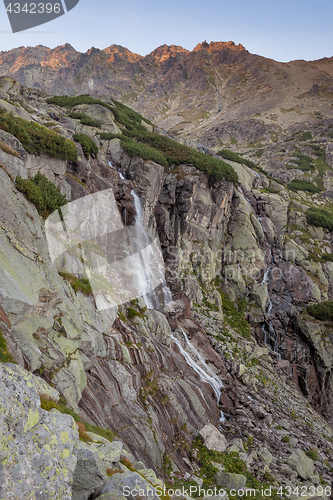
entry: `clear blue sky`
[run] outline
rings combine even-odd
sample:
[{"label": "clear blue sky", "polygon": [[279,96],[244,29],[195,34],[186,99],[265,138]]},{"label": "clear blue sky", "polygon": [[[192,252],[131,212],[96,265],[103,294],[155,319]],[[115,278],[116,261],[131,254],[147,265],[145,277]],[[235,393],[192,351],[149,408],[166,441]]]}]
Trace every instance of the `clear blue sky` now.
[{"label": "clear blue sky", "polygon": [[309,60],[333,56],[333,0],[302,1],[298,0],[213,0],[209,2],[201,0],[171,0],[163,2],[159,0],[123,0],[114,2],[106,0],[81,0],[73,10],[61,17],[39,27],[12,35],[3,2],[0,0],[0,51],[8,50],[19,46],[34,46],[39,44],[54,47],[68,42],[77,50],[84,52],[93,46],[101,49],[114,44],[122,45],[134,52],[145,55],[164,43],[180,45],[189,50],[202,41],[233,41],[237,44],[241,43],[251,52],[282,61],[301,59]]}]

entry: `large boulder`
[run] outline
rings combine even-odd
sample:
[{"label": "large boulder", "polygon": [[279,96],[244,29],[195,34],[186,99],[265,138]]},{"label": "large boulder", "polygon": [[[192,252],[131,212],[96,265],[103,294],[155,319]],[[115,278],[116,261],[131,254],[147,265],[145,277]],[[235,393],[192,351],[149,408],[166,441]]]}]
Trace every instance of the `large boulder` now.
[{"label": "large boulder", "polygon": [[206,424],[198,433],[203,437],[205,446],[210,450],[215,450],[220,452],[224,452],[227,446],[227,441],[225,437],[215,426],[211,424]]},{"label": "large boulder", "polygon": [[310,458],[301,450],[297,450],[292,453],[291,457],[287,460],[287,464],[294,470],[295,470],[300,477],[305,480],[310,478],[314,473],[314,464],[311,458]]},{"label": "large boulder", "polygon": [[116,473],[112,476],[110,481],[102,489],[100,498],[104,500],[114,500],[118,498],[122,500],[122,495],[129,500],[136,500],[137,498],[146,499],[146,498],[158,500],[160,497],[153,486],[138,473],[136,472],[125,472],[123,473]]},{"label": "large boulder", "polygon": [[219,486],[225,489],[232,489],[239,490],[245,487],[246,483],[246,478],[244,475],[232,473],[228,473],[221,471],[220,471],[215,474],[215,478],[218,485]]},{"label": "large boulder", "polygon": [[51,388],[47,389],[36,377],[21,369],[12,369],[11,365],[0,364],[0,497],[20,499],[31,498],[42,500],[68,500],[72,499],[71,485],[76,462],[74,450],[78,442],[78,432],[74,420],[71,416],[62,414],[55,410],[48,412],[40,407],[39,391],[44,392],[50,396],[57,398],[57,394]]}]

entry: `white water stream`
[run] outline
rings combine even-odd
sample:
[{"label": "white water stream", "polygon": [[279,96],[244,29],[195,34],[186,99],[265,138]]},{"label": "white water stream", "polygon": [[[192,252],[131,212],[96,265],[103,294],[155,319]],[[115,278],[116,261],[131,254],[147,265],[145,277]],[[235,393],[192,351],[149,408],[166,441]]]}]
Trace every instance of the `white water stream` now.
[{"label": "white water stream", "polygon": [[[143,292],[143,298],[148,309],[160,309],[160,302],[157,294],[154,288],[150,284],[149,276],[151,276],[152,272],[150,264],[154,256],[151,251],[147,251],[145,255],[146,259],[143,269],[145,271],[143,275],[137,275],[136,282],[137,287]],[[143,221],[143,212],[141,200],[134,188],[131,192],[136,212],[135,221],[135,227],[136,249],[140,250],[145,242],[149,243],[148,238]],[[164,277],[164,269],[160,268],[159,272],[163,280],[161,284],[164,301],[164,308],[168,307],[169,312],[173,310],[172,301],[172,294],[168,286]],[[118,171],[120,178],[126,180],[122,173]],[[126,218],[127,214],[125,209],[125,226],[126,224]]]},{"label": "white water stream", "polygon": [[[268,327],[268,332],[265,325],[261,325],[264,333],[264,342],[267,347],[276,354],[279,359],[281,359],[281,355],[279,351],[278,342],[278,336],[273,325],[271,318],[271,313],[273,305],[271,299],[267,311],[268,319],[267,323]],[[268,267],[265,272],[262,280],[260,284],[262,285],[268,283],[271,276],[271,271],[274,265],[274,259],[273,254],[271,248],[270,250],[271,263]],[[257,219],[260,224],[263,231],[264,232],[262,225],[262,221],[263,217],[257,216]]]},{"label": "white water stream", "polygon": [[[171,339],[178,347],[180,352],[183,356],[188,364],[199,376],[201,380],[209,384],[212,388],[214,392],[218,406],[221,394],[221,391],[223,384],[221,380],[207,365],[204,359],[191,343],[187,336],[185,332],[181,328],[182,335],[184,340],[185,346],[187,350],[184,348],[182,342],[178,338],[171,334]],[[225,417],[222,411],[220,409],[220,421],[221,423],[225,421]]]}]

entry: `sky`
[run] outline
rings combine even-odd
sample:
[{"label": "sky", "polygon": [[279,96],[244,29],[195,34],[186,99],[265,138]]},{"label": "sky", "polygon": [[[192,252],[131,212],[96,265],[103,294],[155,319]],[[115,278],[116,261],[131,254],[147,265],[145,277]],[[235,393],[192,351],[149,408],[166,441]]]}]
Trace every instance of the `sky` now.
[{"label": "sky", "polygon": [[21,46],[45,45],[52,48],[69,42],[76,50],[84,52],[93,47],[102,49],[114,44],[121,45],[136,53],[144,56],[159,46],[165,44],[179,45],[190,50],[203,41],[232,41],[243,44],[248,51],[283,62],[298,59],[311,60],[333,56],[333,0],[302,1],[296,0],[213,0],[209,2],[201,0],[140,0],[123,0],[116,2],[105,0],[80,0],[77,6],[64,15],[43,25],[18,33],[12,34],[4,3],[0,0],[0,51],[5,51]]}]

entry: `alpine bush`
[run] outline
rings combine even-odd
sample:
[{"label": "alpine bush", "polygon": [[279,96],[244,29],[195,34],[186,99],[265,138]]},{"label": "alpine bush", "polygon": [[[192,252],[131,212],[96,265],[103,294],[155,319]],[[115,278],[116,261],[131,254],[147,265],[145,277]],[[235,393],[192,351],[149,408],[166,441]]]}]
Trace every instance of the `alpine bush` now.
[{"label": "alpine bush", "polygon": [[73,136],[73,140],[80,143],[85,157],[87,159],[91,156],[97,157],[98,153],[98,148],[95,143],[94,140],[85,134],[80,133],[78,134],[74,134]]},{"label": "alpine bush", "polygon": [[73,160],[77,160],[77,151],[74,143],[51,130],[34,122],[25,120],[14,116],[5,112],[4,110],[0,109],[0,128],[13,135],[20,141],[27,152],[38,155],[45,154],[49,156],[64,159]]},{"label": "alpine bush", "polygon": [[312,193],[317,193],[321,191],[320,188],[309,181],[306,180],[294,179],[287,186],[290,190],[297,191],[297,190],[306,191]]},{"label": "alpine bush", "polygon": [[312,304],[307,306],[307,312],[313,317],[319,320],[328,320],[333,321],[333,301],[327,301],[322,303]]},{"label": "alpine bush", "polygon": [[314,226],[319,227],[326,228],[330,230],[328,231],[333,231],[333,214],[324,209],[314,207],[309,209],[306,213],[306,215],[307,223]]},{"label": "alpine bush", "polygon": [[66,197],[62,195],[59,189],[42,174],[38,172],[33,178],[27,179],[23,179],[19,177],[16,177],[16,187],[30,202],[34,204],[39,214],[45,218],[53,212],[67,203]]}]

